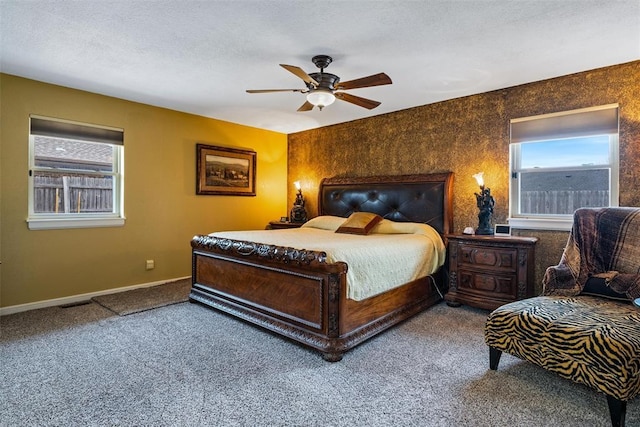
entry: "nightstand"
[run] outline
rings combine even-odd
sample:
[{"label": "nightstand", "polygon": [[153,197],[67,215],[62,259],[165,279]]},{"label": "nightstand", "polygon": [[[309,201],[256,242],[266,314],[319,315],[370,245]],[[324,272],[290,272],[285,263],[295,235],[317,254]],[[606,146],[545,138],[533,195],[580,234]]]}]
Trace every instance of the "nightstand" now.
[{"label": "nightstand", "polygon": [[267,225],[266,229],[284,229],[297,228],[301,227],[303,223],[288,222],[276,221],[272,221]]},{"label": "nightstand", "polygon": [[492,310],[507,303],[534,296],[535,256],[535,245],[538,239],[534,237],[504,237],[473,235],[447,235],[449,260],[449,292],[444,296],[448,304],[454,306],[464,304],[480,308]]}]

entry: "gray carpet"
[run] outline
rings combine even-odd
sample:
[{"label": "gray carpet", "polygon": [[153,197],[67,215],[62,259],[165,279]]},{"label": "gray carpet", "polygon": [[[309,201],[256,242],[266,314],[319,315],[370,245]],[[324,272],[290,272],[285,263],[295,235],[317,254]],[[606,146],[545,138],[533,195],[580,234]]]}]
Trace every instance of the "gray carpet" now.
[{"label": "gray carpet", "polygon": [[188,301],[188,297],[192,282],[190,278],[171,282],[160,285],[94,297],[92,301],[122,316],[157,308],[176,303]]},{"label": "gray carpet", "polygon": [[[488,370],[488,351],[483,342],[482,331],[487,312],[466,307],[454,308],[438,305],[352,350],[338,363],[327,363],[315,352],[197,304],[181,303],[121,317],[95,303],[67,308],[50,308],[0,317],[0,426],[521,426],[610,426],[605,396],[558,377],[528,363],[504,354],[498,372]],[[637,399],[628,404],[627,426],[640,426],[640,404]]]}]

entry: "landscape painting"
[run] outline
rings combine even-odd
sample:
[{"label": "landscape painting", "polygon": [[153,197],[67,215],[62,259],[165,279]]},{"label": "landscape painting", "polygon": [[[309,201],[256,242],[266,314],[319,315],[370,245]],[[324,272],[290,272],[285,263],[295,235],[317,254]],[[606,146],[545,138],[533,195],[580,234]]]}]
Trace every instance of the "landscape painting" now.
[{"label": "landscape painting", "polygon": [[248,150],[197,144],[196,149],[196,195],[232,195],[255,196],[256,152]]}]

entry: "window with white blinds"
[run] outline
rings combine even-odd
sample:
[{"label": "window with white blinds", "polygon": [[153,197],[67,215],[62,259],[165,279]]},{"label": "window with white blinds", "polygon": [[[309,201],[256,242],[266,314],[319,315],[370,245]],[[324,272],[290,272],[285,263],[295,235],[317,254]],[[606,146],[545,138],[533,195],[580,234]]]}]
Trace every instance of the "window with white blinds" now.
[{"label": "window with white blinds", "polygon": [[29,174],[29,210],[28,223],[30,229],[74,228],[117,226],[124,224],[123,195],[124,184],[123,165],[124,131],[120,129],[32,115],[30,121],[29,151],[30,155]]},{"label": "window with white blinds", "polygon": [[510,189],[510,224],[515,228],[566,230],[571,229],[573,212],[580,207],[605,207],[618,205],[619,146],[618,139],[618,104],[595,107],[511,120],[510,168],[511,172]]}]

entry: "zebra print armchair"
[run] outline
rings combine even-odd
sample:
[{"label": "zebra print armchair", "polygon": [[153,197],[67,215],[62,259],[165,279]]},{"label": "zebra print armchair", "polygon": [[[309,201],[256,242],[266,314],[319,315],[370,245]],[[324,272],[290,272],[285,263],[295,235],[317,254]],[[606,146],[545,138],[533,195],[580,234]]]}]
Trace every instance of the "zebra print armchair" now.
[{"label": "zebra print armchair", "polygon": [[543,282],[544,288],[543,295],[503,305],[489,314],[485,327],[485,340],[490,350],[490,369],[497,370],[501,354],[505,352],[540,366],[563,377],[588,386],[606,395],[612,424],[616,427],[624,426],[627,402],[640,394],[640,309],[630,302],[640,296],[640,208],[606,208],[601,209],[580,209],[576,211],[572,230],[559,265],[547,268]]}]

